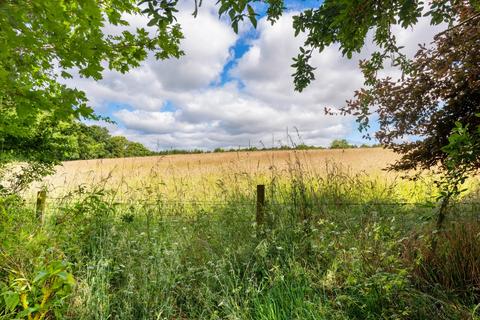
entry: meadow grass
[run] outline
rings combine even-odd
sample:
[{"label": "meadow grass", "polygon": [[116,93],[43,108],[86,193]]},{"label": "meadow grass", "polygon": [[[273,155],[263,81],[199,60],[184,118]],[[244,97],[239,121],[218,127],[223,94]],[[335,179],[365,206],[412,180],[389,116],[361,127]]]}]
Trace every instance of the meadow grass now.
[{"label": "meadow grass", "polygon": [[[194,179],[171,178],[167,190],[154,178],[130,184],[125,180],[118,186],[107,180],[94,186],[77,188],[50,202],[44,224],[39,226],[32,209],[17,199],[3,200],[4,216],[9,218],[1,225],[0,280],[3,292],[12,291],[16,279],[24,278],[29,285],[22,290],[36,290],[34,278],[52,262],[61,259],[69,264],[68,271],[74,275],[76,284],[68,295],[48,298],[55,302],[46,314],[46,318],[90,319],[479,319],[480,287],[480,247],[479,204],[475,202],[475,178],[470,181],[472,190],[465,203],[452,206],[446,230],[437,233],[432,227],[437,209],[434,200],[437,192],[429,178],[418,181],[406,181],[378,176],[327,162],[320,172],[314,170],[299,156],[290,158],[286,164],[270,167],[257,173],[235,170],[200,176]],[[255,222],[255,187],[259,183],[267,184],[266,223],[259,227]],[[21,305],[7,312],[0,299],[0,319],[15,319],[22,310]],[[430,249],[430,239],[435,233],[440,240],[436,253]]]},{"label": "meadow grass", "polygon": [[69,161],[56,168],[57,173],[34,186],[33,191],[43,187],[49,190],[50,196],[57,197],[81,187],[100,186],[104,188],[117,190],[117,196],[139,199],[147,192],[149,197],[161,195],[170,200],[176,200],[187,197],[193,200],[215,200],[216,194],[212,192],[212,188],[216,191],[222,187],[232,189],[251,188],[250,181],[267,183],[274,178],[288,177],[289,173],[296,162],[300,160],[303,170],[317,176],[325,175],[330,163],[342,164],[343,170],[347,168],[353,173],[363,172],[371,176],[394,179],[395,175],[389,175],[382,169],[399,157],[389,151],[377,148],[369,149],[285,151],[234,152],[229,153],[130,158],[120,159],[107,159],[80,161]]}]

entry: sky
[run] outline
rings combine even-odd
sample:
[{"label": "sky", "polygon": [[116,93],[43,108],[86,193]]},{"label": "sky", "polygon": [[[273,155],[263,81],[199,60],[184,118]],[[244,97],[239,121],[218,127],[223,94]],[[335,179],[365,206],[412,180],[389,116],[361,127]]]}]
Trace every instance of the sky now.
[{"label": "sky", "polygon": [[[106,70],[103,79],[99,81],[77,77],[67,81],[69,85],[85,91],[97,114],[110,117],[116,124],[104,124],[113,135],[122,135],[133,141],[141,142],[152,150],[181,149],[206,149],[255,146],[271,147],[290,143],[291,139],[296,143],[320,146],[328,146],[333,139],[347,139],[351,144],[374,143],[363,139],[353,117],[324,115],[325,106],[343,106],[362,85],[363,79],[357,63],[375,50],[375,46],[367,40],[364,50],[351,59],[343,58],[337,46],[330,47],[312,58],[316,79],[307,89],[300,93],[294,91],[291,63],[303,41],[303,35],[294,38],[291,17],[307,7],[318,7],[320,3],[316,0],[298,1],[286,1],[288,10],[273,26],[262,17],[255,30],[249,23],[242,24],[238,34],[234,33],[226,19],[219,19],[214,0],[205,0],[196,19],[191,15],[194,9],[192,0],[180,1],[180,11],[177,16],[185,37],[180,45],[186,54],[179,59],[158,61],[152,55],[137,68],[125,74]],[[432,27],[427,20],[421,20],[414,29],[394,29],[395,34],[408,56],[413,56],[420,43],[428,44],[441,27]],[[140,16],[126,17],[132,28],[146,26],[147,19]],[[386,67],[385,74],[396,75],[396,70]],[[113,33],[118,32],[115,27],[107,26],[106,32]]]}]

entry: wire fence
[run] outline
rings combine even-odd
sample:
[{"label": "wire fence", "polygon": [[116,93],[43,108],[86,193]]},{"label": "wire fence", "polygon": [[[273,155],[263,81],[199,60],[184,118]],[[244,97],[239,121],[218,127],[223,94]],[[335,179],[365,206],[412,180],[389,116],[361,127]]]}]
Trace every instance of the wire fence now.
[{"label": "wire fence", "polygon": [[[227,200],[169,199],[148,200],[136,199],[124,200],[112,199],[106,200],[109,205],[121,214],[131,214],[146,213],[161,217],[178,218],[178,221],[195,220],[198,215],[209,214],[213,219],[216,212],[221,212],[227,209],[236,211],[240,214],[248,216],[259,224],[263,223],[265,216],[276,212],[289,211],[298,211],[323,212],[331,210],[359,210],[368,213],[385,210],[400,209],[407,213],[409,208],[417,214],[423,210],[422,216],[426,219],[433,218],[441,202],[426,201],[422,202],[400,201],[379,201],[375,200],[365,201],[348,201],[341,199],[316,198],[312,199],[292,198],[285,200],[265,197],[265,188],[258,188],[255,199],[239,198]],[[68,204],[78,204],[89,200],[89,195],[77,198],[71,196],[57,197],[47,197],[46,193],[41,191],[38,194],[35,206],[37,214],[40,218],[47,214],[53,214],[59,211],[68,210]],[[468,216],[473,217],[480,221],[480,201],[465,200],[451,203],[451,208],[457,212],[455,218]],[[403,218],[407,219],[406,214]]]},{"label": "wire fence", "polygon": [[[173,205],[192,204],[229,205],[235,204],[238,205],[248,205],[255,204],[255,199],[243,200],[234,199],[232,200],[208,200],[188,199],[174,200],[168,199],[154,200],[156,201],[141,199],[119,200],[113,199],[108,202],[114,205],[130,205],[134,204],[141,205]],[[421,201],[415,202],[403,201],[394,201],[390,202],[378,201],[370,201],[356,202],[346,201],[342,199],[336,200],[316,200],[309,199],[312,203],[330,206],[363,206],[367,205],[376,206],[408,206],[433,207],[440,205],[440,201]],[[53,197],[49,196],[47,201],[62,202],[68,203],[69,202],[81,201],[82,197],[76,197],[78,198],[68,196],[58,197]],[[452,201],[452,204],[459,205],[480,205],[480,201],[466,200],[462,200],[460,201]],[[266,205],[285,206],[291,205],[290,202],[274,200],[270,200],[266,199]]]}]

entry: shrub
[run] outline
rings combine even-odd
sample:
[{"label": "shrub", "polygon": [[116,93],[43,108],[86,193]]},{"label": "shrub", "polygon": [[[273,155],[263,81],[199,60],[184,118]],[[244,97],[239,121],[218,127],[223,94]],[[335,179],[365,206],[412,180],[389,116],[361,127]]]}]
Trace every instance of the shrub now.
[{"label": "shrub", "polygon": [[440,286],[442,291],[462,297],[476,304],[480,303],[480,225],[474,221],[461,220],[454,222],[448,224],[444,230],[437,234],[437,241],[436,250],[432,250],[429,237],[423,237],[418,234],[414,234],[404,242],[403,258],[411,268],[417,284],[421,287],[431,291]]},{"label": "shrub", "polygon": [[330,149],[343,149],[356,148],[356,146],[354,145],[349,144],[347,140],[345,139],[336,139],[332,141],[330,145]]}]

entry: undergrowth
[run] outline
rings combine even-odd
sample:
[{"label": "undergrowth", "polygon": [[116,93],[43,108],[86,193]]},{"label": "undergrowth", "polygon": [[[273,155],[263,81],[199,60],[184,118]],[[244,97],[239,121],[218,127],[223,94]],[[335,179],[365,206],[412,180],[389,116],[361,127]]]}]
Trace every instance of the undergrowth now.
[{"label": "undergrowth", "polygon": [[[435,253],[429,247],[436,208],[427,194],[422,198],[418,190],[408,198],[397,182],[387,182],[333,168],[323,176],[309,174],[298,162],[292,162],[290,171],[281,174],[272,169],[272,175],[260,177],[229,177],[216,183],[217,201],[188,201],[180,195],[175,203],[147,189],[148,201],[120,201],[115,190],[96,189],[78,190],[65,199],[51,203],[43,224],[39,223],[32,206],[18,197],[1,198],[0,203],[0,291],[0,319],[357,319],[480,319],[480,232],[478,221],[478,205],[473,203],[453,206],[450,213],[450,222],[441,233]],[[255,225],[255,198],[253,186],[261,179],[267,184],[266,220],[263,226]]]}]

